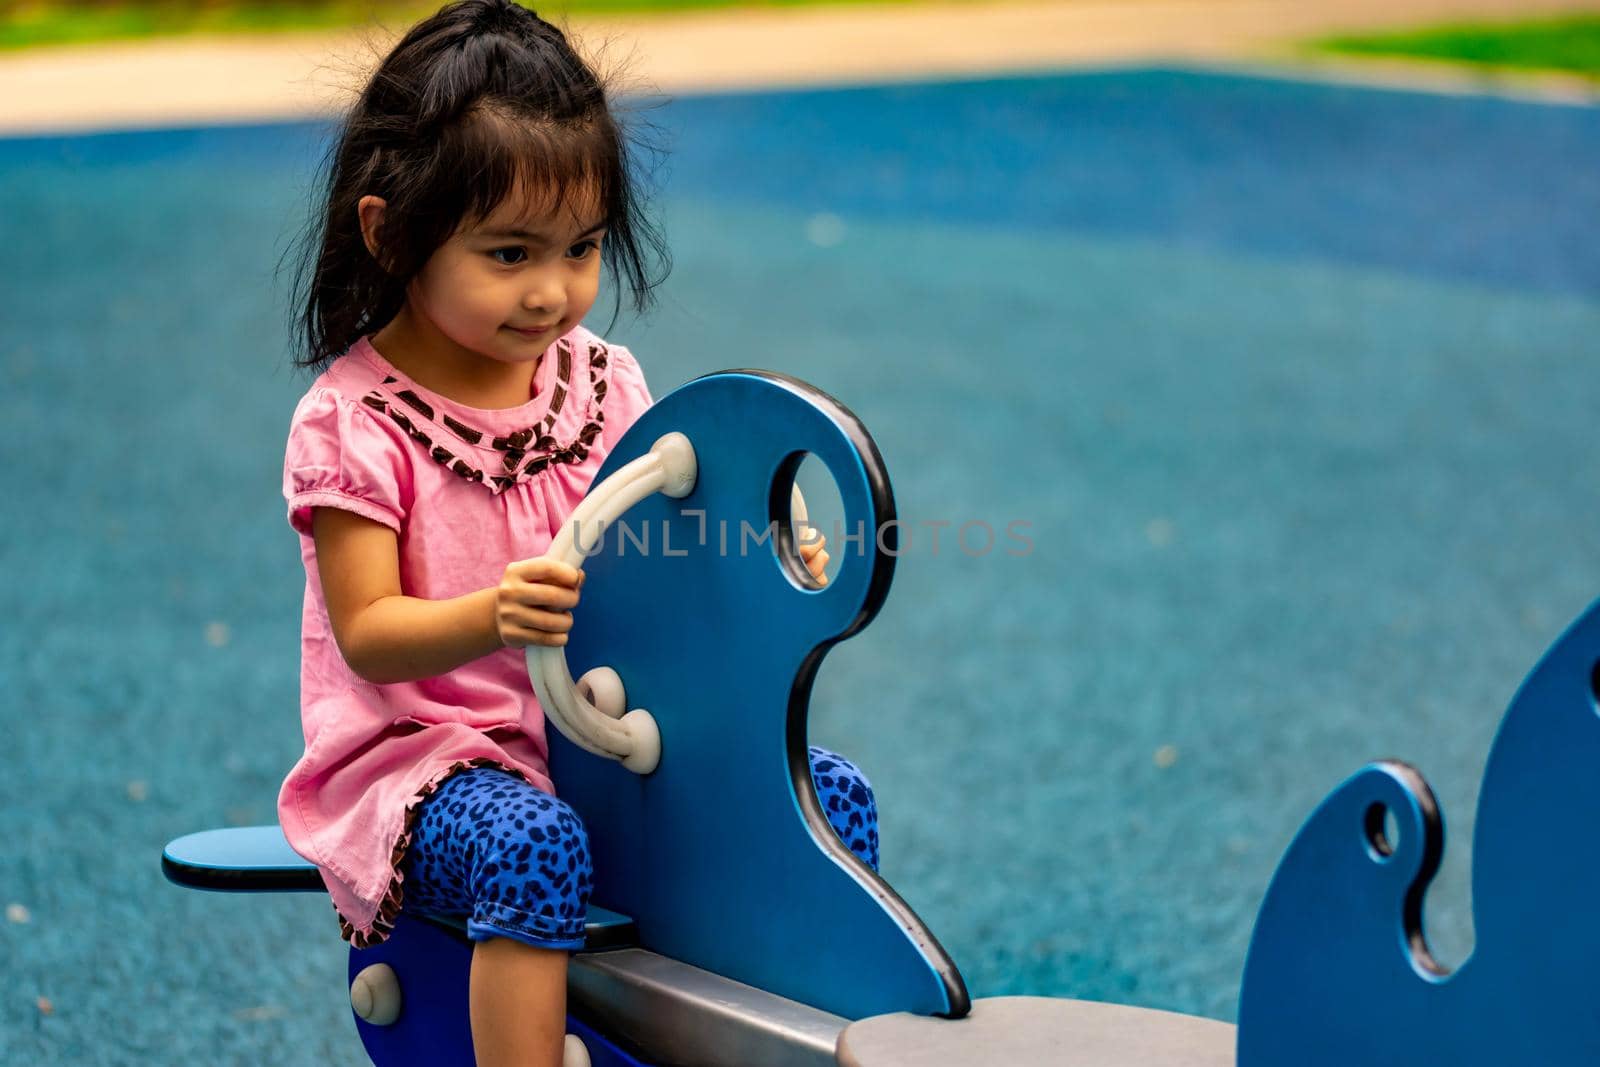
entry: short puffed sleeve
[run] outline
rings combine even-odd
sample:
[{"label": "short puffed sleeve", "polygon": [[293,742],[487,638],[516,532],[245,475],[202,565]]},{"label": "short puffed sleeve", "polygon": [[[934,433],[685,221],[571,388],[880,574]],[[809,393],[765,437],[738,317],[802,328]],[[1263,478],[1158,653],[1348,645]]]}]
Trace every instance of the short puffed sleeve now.
[{"label": "short puffed sleeve", "polygon": [[380,523],[400,534],[408,509],[409,466],[400,441],[365,410],[330,388],[313,388],[299,403],[292,419],[286,448],[283,483],[290,525],[302,535],[311,535],[311,508],[321,506],[340,508]]},{"label": "short puffed sleeve", "polygon": [[608,453],[632,425],[653,403],[645,378],[635,358],[627,348],[611,345],[610,349],[611,373],[604,404],[605,416],[603,439]]}]

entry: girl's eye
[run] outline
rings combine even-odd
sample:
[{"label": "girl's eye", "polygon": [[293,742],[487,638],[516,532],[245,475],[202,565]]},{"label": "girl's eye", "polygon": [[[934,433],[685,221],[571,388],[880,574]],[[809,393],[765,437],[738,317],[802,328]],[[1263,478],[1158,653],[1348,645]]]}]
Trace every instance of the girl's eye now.
[{"label": "girl's eye", "polygon": [[[521,262],[525,256],[525,252],[521,247],[512,247],[494,249],[488,254],[504,265],[514,265]],[[500,258],[504,254],[509,254],[518,257],[510,260]]]},{"label": "girl's eye", "polygon": [[579,260],[588,258],[589,254],[599,248],[599,240],[589,239],[574,245],[568,250],[568,257]]}]

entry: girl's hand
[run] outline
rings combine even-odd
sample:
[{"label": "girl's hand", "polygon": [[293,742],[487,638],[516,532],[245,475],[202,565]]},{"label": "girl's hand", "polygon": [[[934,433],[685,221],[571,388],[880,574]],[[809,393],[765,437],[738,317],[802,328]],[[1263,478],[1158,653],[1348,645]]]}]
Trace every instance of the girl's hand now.
[{"label": "girl's hand", "polygon": [[829,557],[824,548],[826,541],[825,537],[819,534],[814,542],[809,544],[801,543],[799,549],[802,558],[814,578],[824,585],[828,582],[824,569]]},{"label": "girl's hand", "polygon": [[496,590],[495,607],[495,622],[500,641],[506,647],[524,647],[530,645],[561,646],[566,644],[572,624],[571,609],[578,604],[584,573],[570,565],[543,558],[512,562],[507,566]]}]

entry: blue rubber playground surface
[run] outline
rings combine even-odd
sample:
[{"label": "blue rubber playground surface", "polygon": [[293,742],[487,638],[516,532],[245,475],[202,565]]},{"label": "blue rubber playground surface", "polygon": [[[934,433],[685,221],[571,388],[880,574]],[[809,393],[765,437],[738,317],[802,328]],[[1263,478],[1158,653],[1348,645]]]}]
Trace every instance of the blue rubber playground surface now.
[{"label": "blue rubber playground surface", "polygon": [[[1398,755],[1418,765],[1440,795],[1450,833],[1444,872],[1429,900],[1428,935],[1447,964],[1470,953],[1470,836],[1481,765],[1505,703],[1543,650],[1600,590],[1600,240],[1600,109],[1302,83],[1192,71],[1145,70],[877,88],[681,98],[649,114],[673,144],[660,205],[678,263],[656,315],[608,330],[636,352],[656,394],[716,368],[762,366],[811,380],[855,410],[879,442],[907,528],[889,602],[871,627],[827,656],[813,698],[811,740],[851,756],[875,782],[881,808],[884,873],[951,950],[975,996],[1040,992],[1232,1017],[1253,915],[1284,846],[1321,797],[1369,758]],[[1,805],[10,831],[0,852],[0,1063],[363,1063],[346,1002],[343,943],[320,895],[228,896],[181,891],[162,880],[157,856],[168,839],[199,828],[272,821],[277,784],[300,751],[297,688],[301,563],[279,496],[283,434],[306,380],[288,366],[286,282],[273,272],[302,222],[325,126],[291,125],[0,140],[0,618]],[[1010,522],[1025,523],[1032,551],[1008,554]]]}]

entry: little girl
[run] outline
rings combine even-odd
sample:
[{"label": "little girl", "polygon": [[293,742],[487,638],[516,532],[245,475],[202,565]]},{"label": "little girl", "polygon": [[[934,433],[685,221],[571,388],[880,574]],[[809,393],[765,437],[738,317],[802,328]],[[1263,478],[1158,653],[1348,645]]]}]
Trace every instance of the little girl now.
[{"label": "little girl", "polygon": [[[557,29],[509,0],[464,0],[417,24],[387,56],[344,121],[331,161],[319,237],[302,266],[304,366],[321,371],[292,415],[283,478],[289,521],[300,536],[307,581],[303,612],[302,715],[306,749],[280,790],[279,818],[291,845],[321,870],[346,938],[361,948],[385,939],[402,908],[465,919],[474,947],[468,1002],[479,1063],[559,1064],[562,1056],[567,952],[582,945],[591,874],[585,828],[549,778],[544,720],[524,665],[525,645],[565,645],[584,575],[541,557],[621,436],[652,401],[635,356],[580,325],[596,298],[602,261],[644,311],[666,250],[641,213],[627,145],[599,80]],[[847,761],[813,748],[812,771],[833,828],[862,861],[877,866],[876,814],[868,785]],[[828,556],[819,541],[801,552],[819,579]]]}]

